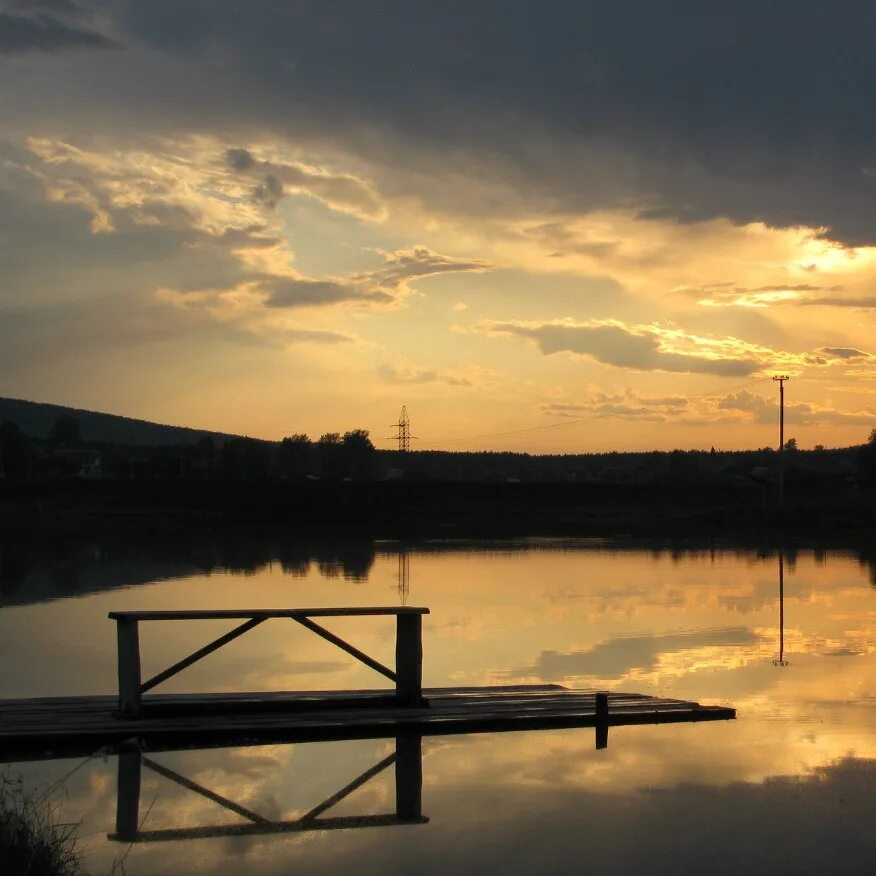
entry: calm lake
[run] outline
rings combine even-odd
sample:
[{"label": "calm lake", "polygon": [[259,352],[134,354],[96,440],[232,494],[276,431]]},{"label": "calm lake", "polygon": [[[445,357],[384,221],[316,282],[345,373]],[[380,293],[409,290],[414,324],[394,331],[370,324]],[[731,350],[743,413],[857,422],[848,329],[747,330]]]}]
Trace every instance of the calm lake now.
[{"label": "calm lake", "polygon": [[[140,831],[154,831],[154,841],[130,845],[107,838],[116,830],[117,757],[9,764],[0,770],[53,801],[64,821],[80,821],[85,869],[102,875],[121,859],[126,874],[495,873],[870,873],[876,854],[876,565],[856,551],[677,549],[569,540],[451,543],[314,545],[219,537],[190,541],[127,543],[75,541],[46,545],[0,544],[0,698],[116,692],[115,631],[108,610],[408,605],[429,606],[423,625],[425,686],[546,683],[675,697],[736,707],[736,721],[612,728],[607,750],[595,750],[592,728],[422,738],[422,824],[393,825],[367,818],[343,822],[344,829],[266,834],[249,829],[261,820],[292,820],[310,812],[394,752],[395,739],[244,747],[150,754],[158,769],[143,768],[139,807]],[[273,619],[167,682],[161,691],[286,690],[380,687],[380,677],[298,625]],[[145,624],[141,634],[145,678],[235,625],[211,621]],[[375,816],[395,811],[396,782],[391,764],[354,788],[320,817]],[[394,625],[387,617],[327,619],[325,625],[384,663],[393,663]],[[783,567],[784,637],[780,631],[780,559]]]}]

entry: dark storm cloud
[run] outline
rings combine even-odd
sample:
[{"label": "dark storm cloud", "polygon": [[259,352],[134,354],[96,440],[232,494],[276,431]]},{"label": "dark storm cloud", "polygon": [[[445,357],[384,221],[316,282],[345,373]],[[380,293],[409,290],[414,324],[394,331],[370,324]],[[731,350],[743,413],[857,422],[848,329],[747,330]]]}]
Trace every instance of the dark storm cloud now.
[{"label": "dark storm cloud", "polygon": [[0,54],[12,54],[32,51],[53,52],[81,48],[110,48],[116,45],[111,39],[88,28],[76,21],[84,15],[80,8],[68,0],[19,0],[6,4],[7,10],[0,9]]},{"label": "dark storm cloud", "polygon": [[243,148],[231,148],[226,151],[226,160],[230,168],[236,171],[246,171],[256,166],[256,161],[251,152]]},{"label": "dark storm cloud", "polygon": [[[252,7],[240,2],[157,0],[151,3],[118,3],[118,23],[137,41],[201,65],[221,56],[211,100],[202,93],[189,105],[182,95],[175,110],[200,118],[218,110],[259,118],[263,125],[291,133],[332,136],[383,167],[386,181],[428,193],[438,204],[459,206],[459,177],[507,182],[514,191],[558,210],[637,205],[643,215],[687,222],[723,216],[739,222],[758,220],[774,225],[802,224],[828,228],[830,236],[847,243],[876,242],[874,217],[876,118],[869,110],[876,97],[876,7],[870,2],[847,0],[827,7],[819,0],[780,0],[766,4],[650,3],[559,2],[548,5],[514,0],[492,5],[461,2],[303,2]],[[515,202],[497,204],[471,198],[466,210],[508,209]],[[230,90],[249,99],[226,102]]]}]

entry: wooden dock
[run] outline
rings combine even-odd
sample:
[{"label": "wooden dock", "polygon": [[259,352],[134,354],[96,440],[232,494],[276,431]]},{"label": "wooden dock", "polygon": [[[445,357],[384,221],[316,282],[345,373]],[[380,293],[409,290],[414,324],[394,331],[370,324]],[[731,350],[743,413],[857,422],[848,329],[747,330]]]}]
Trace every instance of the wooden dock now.
[{"label": "wooden dock", "polygon": [[[606,748],[609,726],[732,719],[735,709],[635,694],[572,690],[556,685],[443,688],[422,689],[422,618],[429,608],[394,606],[389,607],[110,612],[117,626],[119,696],[84,696],[0,701],[0,762],[43,757],[85,756],[99,750],[110,753],[132,748],[152,751],[248,744],[433,735],[553,728],[596,727],[596,748]],[[188,694],[150,694],[146,692],[268,620],[291,621],[325,639],[396,685],[390,690]],[[144,682],[141,677],[139,624],[203,620],[243,620],[240,624]],[[313,620],[352,616],[394,618],[396,629],[395,669],[385,666]]]},{"label": "wooden dock", "polygon": [[608,693],[600,710],[597,692],[572,690],[556,685],[516,686],[424,689],[427,707],[398,707],[388,691],[182,695],[156,695],[145,697],[140,718],[119,718],[115,696],[73,697],[0,701],[0,762],[42,757],[83,756],[101,748],[109,752],[120,750],[133,739],[150,751],[248,744],[391,737],[406,734],[431,735],[579,727],[603,728],[606,739],[609,726],[724,720],[735,718],[735,709],[635,694]]}]

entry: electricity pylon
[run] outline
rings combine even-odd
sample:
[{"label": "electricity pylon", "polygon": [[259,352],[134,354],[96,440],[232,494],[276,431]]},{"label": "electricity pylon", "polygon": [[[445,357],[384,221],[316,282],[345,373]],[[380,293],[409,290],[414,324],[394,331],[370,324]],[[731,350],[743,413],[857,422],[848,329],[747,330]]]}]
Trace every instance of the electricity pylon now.
[{"label": "electricity pylon", "polygon": [[398,440],[398,452],[408,452],[410,449],[410,441],[417,436],[411,436],[410,427],[410,421],[407,413],[406,406],[403,405],[400,412],[399,421],[391,426],[397,430],[397,435],[391,436],[391,440]]}]

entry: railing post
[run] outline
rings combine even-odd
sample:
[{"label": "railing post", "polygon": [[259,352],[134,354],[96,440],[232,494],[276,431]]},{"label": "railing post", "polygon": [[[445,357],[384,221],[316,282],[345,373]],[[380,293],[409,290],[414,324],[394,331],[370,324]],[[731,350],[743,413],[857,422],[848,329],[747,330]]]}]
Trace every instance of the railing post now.
[{"label": "railing post", "polygon": [[117,621],[119,704],[119,712],[125,716],[135,717],[139,715],[141,707],[141,675],[138,620],[118,616]]},{"label": "railing post", "polygon": [[141,752],[136,749],[128,748],[118,753],[117,776],[117,796],[116,833],[120,840],[131,842],[135,840],[139,827],[139,804],[141,784]]},{"label": "railing post", "polygon": [[416,821],[422,817],[422,765],[421,736],[417,735],[396,737],[395,779],[396,783],[396,816],[401,821]]},{"label": "railing post", "polygon": [[396,667],[397,699],[402,706],[419,707],[425,705],[422,695],[422,616],[417,613],[397,614]]}]

